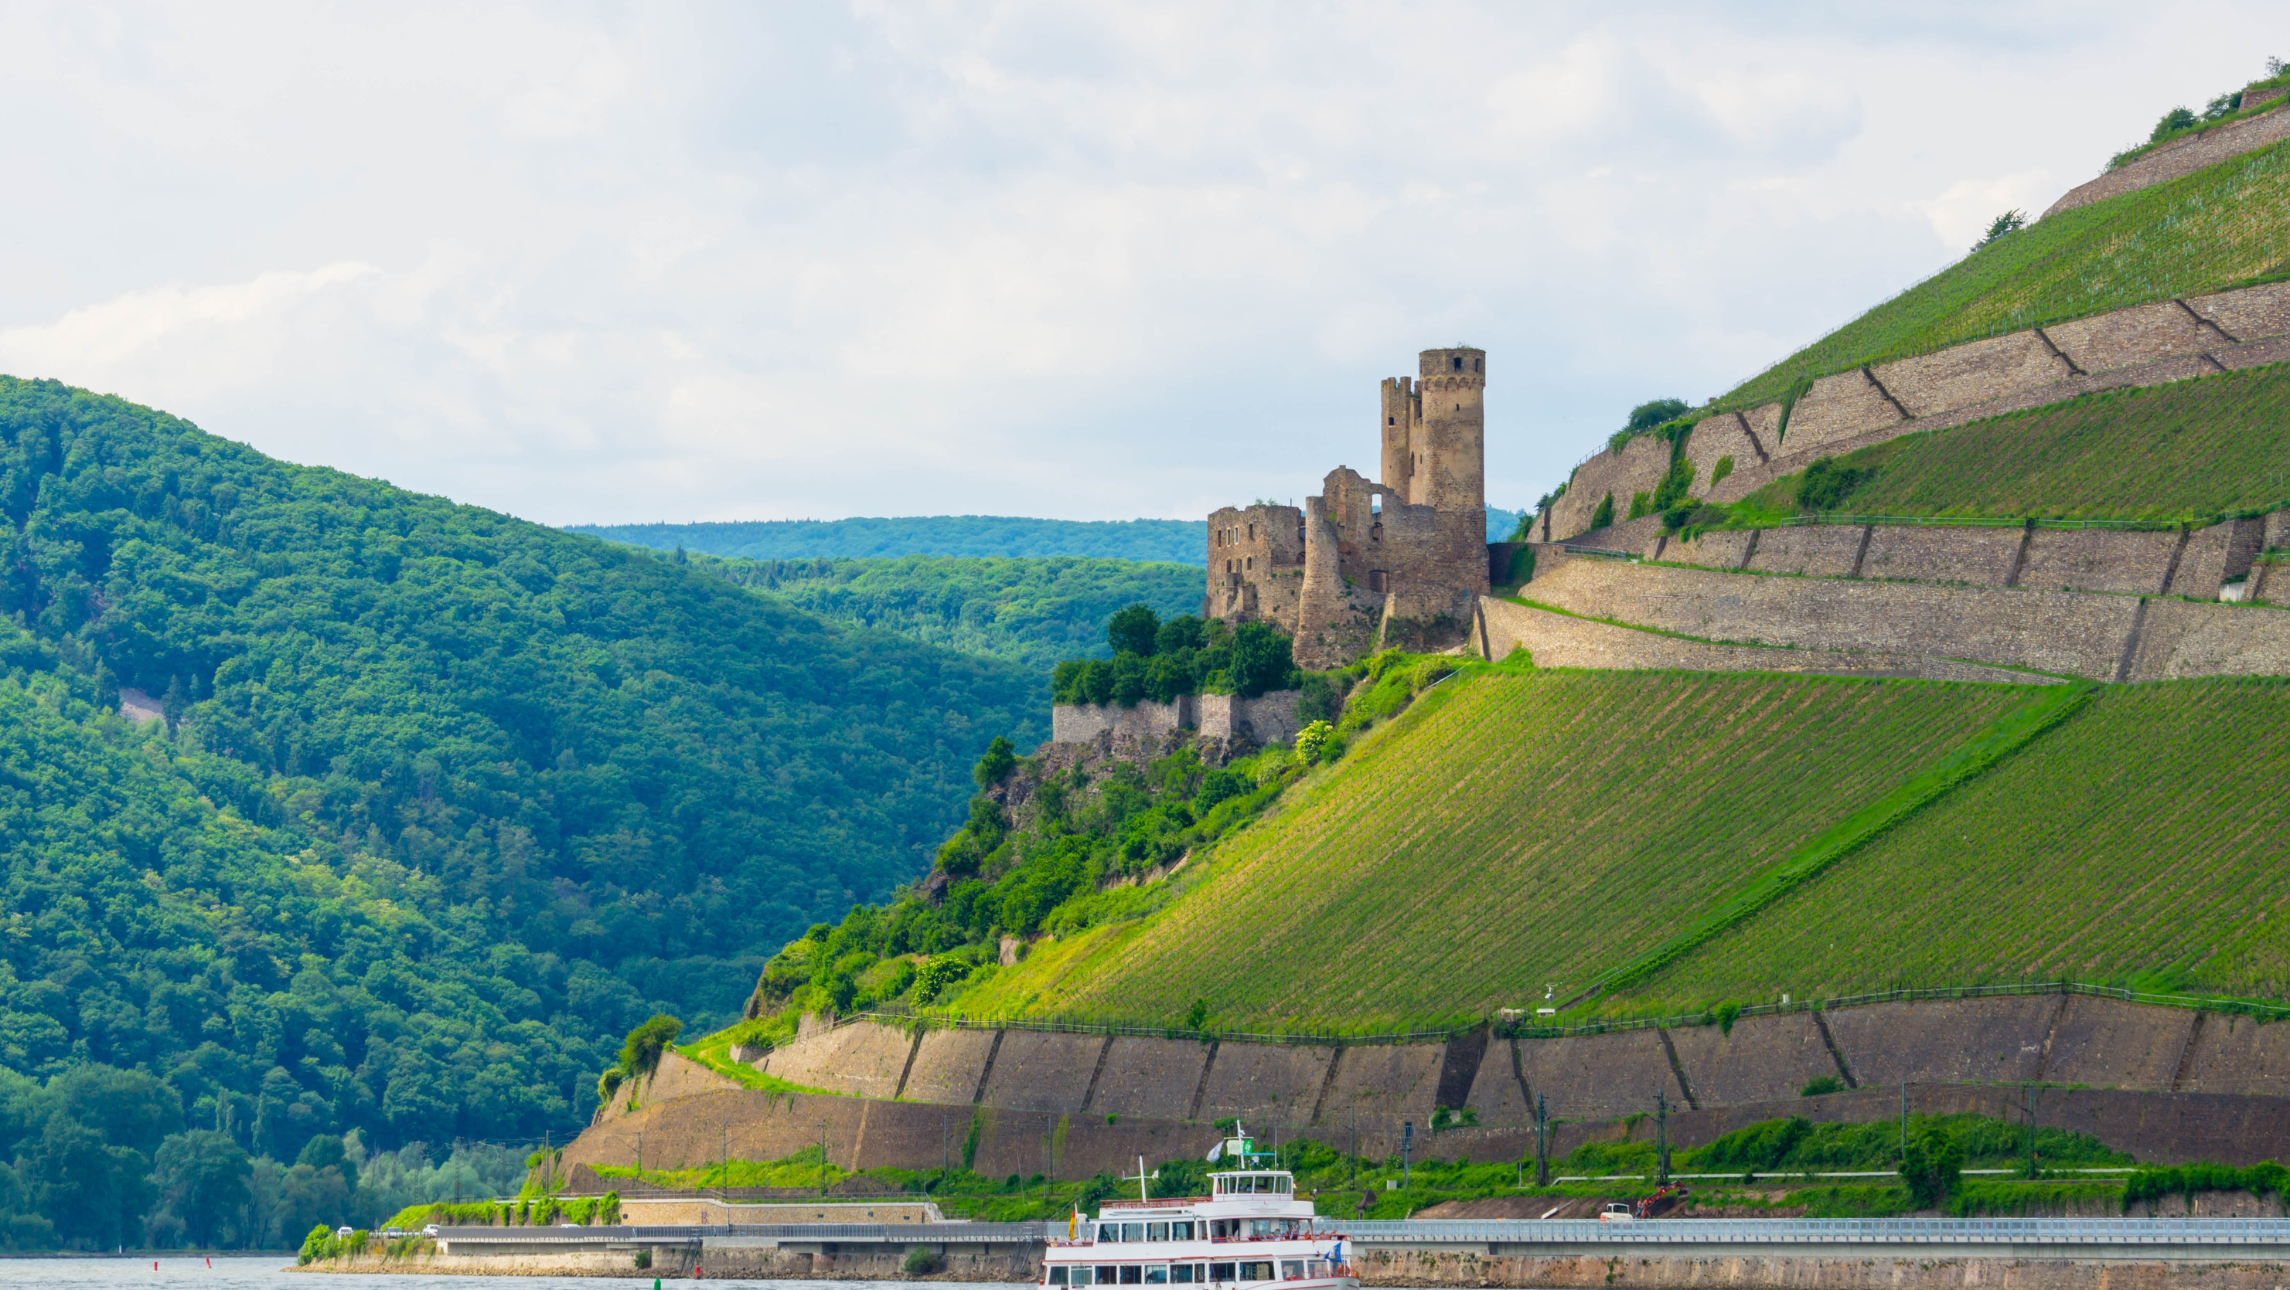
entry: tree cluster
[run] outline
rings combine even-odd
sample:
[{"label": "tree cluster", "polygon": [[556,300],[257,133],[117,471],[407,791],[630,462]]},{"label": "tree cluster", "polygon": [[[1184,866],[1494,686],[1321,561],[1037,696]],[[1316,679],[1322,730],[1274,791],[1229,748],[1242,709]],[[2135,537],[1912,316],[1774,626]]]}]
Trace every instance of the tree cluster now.
[{"label": "tree cluster", "polygon": [[1294,688],[1302,677],[1293,660],[1292,642],[1274,627],[1253,621],[1234,626],[1218,619],[1203,620],[1188,614],[1161,621],[1150,606],[1133,603],[1110,616],[1105,634],[1112,651],[1111,659],[1070,659],[1058,664],[1052,675],[1052,698],[1056,704],[1112,704],[1127,707],[1145,700],[1166,703],[1188,694],[1228,693],[1251,698],[1270,691]]}]

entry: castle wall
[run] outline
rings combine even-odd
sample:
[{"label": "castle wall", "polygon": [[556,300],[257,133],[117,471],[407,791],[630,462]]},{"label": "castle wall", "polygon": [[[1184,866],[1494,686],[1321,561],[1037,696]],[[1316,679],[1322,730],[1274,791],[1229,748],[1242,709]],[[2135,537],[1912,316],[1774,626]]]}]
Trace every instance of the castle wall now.
[{"label": "castle wall", "polygon": [[1297,507],[1260,504],[1220,509],[1209,516],[1207,534],[1207,604],[1209,616],[1240,621],[1259,620],[1274,623],[1294,633],[1305,558],[1304,513]]},{"label": "castle wall", "polygon": [[2279,109],[2166,144],[2126,165],[2070,190],[2044,212],[2044,219],[2110,197],[2189,175],[2199,170],[2290,137],[2290,113]]},{"label": "castle wall", "polygon": [[1297,712],[1298,690],[1272,691],[1254,698],[1213,694],[1199,696],[1199,732],[1205,738],[1230,740],[1236,743],[1264,746],[1293,743],[1301,725]]},{"label": "castle wall", "polygon": [[1171,704],[1145,700],[1126,708],[1113,704],[1052,705],[1052,741],[1056,743],[1083,744],[1104,741],[1111,746],[1155,747],[1180,728],[1199,725],[1198,696],[1180,696]]}]

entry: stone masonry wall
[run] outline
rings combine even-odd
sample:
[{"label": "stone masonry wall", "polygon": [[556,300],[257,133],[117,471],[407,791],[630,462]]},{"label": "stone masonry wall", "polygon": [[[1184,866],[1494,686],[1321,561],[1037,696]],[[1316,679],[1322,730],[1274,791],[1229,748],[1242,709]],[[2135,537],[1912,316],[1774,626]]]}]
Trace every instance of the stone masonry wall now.
[{"label": "stone masonry wall", "polygon": [[1181,728],[1200,724],[1197,696],[1180,696],[1175,702],[1165,704],[1146,699],[1130,707],[1108,704],[1052,705],[1052,743],[1081,744],[1105,741],[1112,746],[1155,746]]},{"label": "stone masonry wall", "polygon": [[2290,113],[2279,109],[2185,138],[2152,151],[2130,163],[2069,191],[2044,212],[2043,219],[2110,197],[2182,177],[2290,136]]},{"label": "stone masonry wall", "polygon": [[1265,745],[1292,743],[1300,727],[1297,710],[1300,691],[1272,691],[1254,698],[1212,694],[1199,696],[1199,731],[1203,738],[1231,740],[1237,744]]},{"label": "stone masonry wall", "polygon": [[[1803,468],[1816,456],[1833,455],[1904,434],[1951,426],[2122,386],[2157,384],[2290,359],[2290,298],[2290,283],[2272,283],[2205,296],[2156,302],[1820,378],[1792,409],[1785,435],[1778,432],[1778,404],[1702,420],[1685,451],[1696,465],[1695,492],[1719,502],[1736,501],[1773,479]],[[1641,435],[1620,455],[1602,452],[1579,466],[1567,492],[1538,526],[1538,538],[1563,541],[1581,535],[1602,497],[1614,493],[1617,519],[1627,516],[1631,493],[1653,489],[1667,466],[1658,442]],[[1734,469],[1722,483],[1709,482],[1718,456],[1734,456]],[[2290,127],[2290,110],[2267,116]]]},{"label": "stone masonry wall", "polygon": [[1928,679],[2050,684],[2055,678],[1934,658],[1895,654],[1712,644],[1596,621],[1491,598],[1482,602],[1486,656],[1498,660],[1523,647],[1538,666],[1610,670],[1665,669],[1772,672],[1869,677],[1920,677]]},{"label": "stone masonry wall", "polygon": [[2123,667],[2142,602],[2126,597],[1816,578],[1768,577],[1589,559],[1551,561],[1523,593],[1531,599],[1566,611],[1720,641],[1941,657],[2111,681]]}]

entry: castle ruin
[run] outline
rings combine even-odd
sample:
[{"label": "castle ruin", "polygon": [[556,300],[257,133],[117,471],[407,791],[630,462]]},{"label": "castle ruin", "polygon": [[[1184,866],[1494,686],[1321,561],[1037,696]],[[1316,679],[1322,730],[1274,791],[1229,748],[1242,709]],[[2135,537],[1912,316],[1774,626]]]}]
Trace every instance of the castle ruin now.
[{"label": "castle ruin", "polygon": [[1388,378],[1381,385],[1381,482],[1340,465],[1325,477],[1322,495],[1307,498],[1303,508],[1266,504],[1223,508],[1208,516],[1208,581],[1203,616],[1231,621],[1267,621],[1293,636],[1298,664],[1315,669],[1343,665],[1376,648],[1437,649],[1464,641],[1477,598],[1490,590],[1484,491],[1484,350],[1456,348],[1422,351],[1417,378]]}]

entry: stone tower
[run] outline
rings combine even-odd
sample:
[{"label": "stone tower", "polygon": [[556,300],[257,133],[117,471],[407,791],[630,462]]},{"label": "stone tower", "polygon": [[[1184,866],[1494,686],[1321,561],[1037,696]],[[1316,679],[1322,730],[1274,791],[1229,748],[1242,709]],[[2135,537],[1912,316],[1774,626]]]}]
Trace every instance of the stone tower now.
[{"label": "stone tower", "polygon": [[1411,500],[1414,456],[1423,406],[1409,377],[1384,379],[1381,390],[1382,442],[1380,482],[1397,492],[1397,500]]},{"label": "stone tower", "polygon": [[[1443,512],[1477,512],[1484,523],[1484,351],[1471,348],[1422,350],[1414,402],[1420,413],[1412,442],[1405,496],[1411,504],[1432,506]],[[1387,469],[1385,484],[1400,486]]]}]

